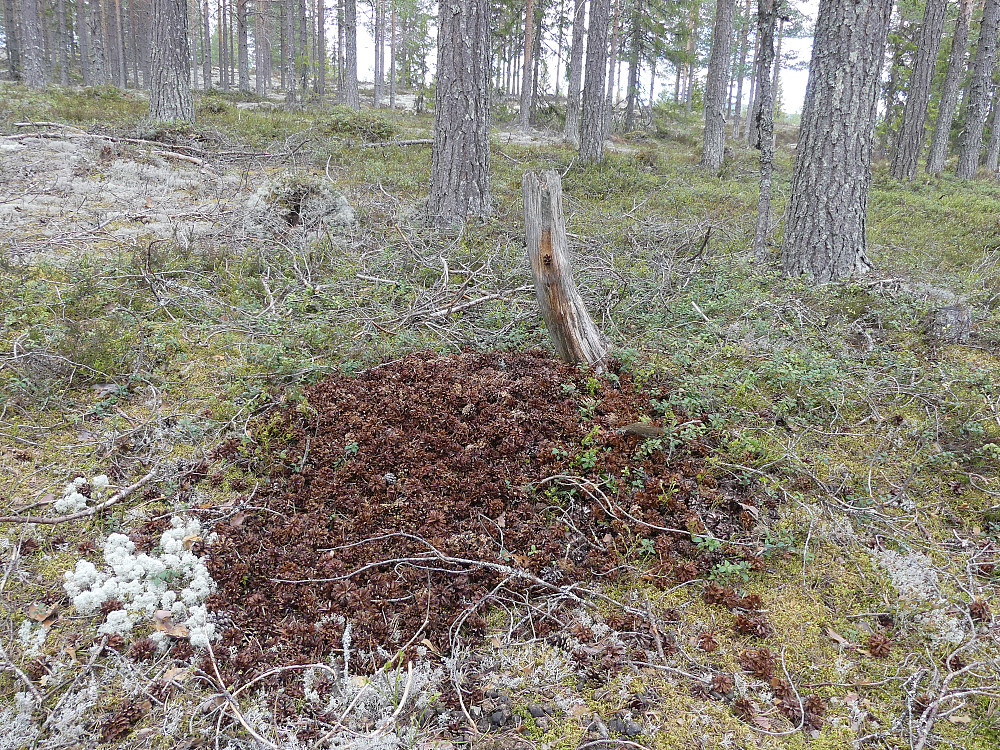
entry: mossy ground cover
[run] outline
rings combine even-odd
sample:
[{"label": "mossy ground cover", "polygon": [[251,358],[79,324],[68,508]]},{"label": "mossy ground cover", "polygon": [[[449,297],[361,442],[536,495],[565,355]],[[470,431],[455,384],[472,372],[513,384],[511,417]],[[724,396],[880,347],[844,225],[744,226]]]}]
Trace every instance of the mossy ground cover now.
[{"label": "mossy ground cover", "polygon": [[[273,718],[308,714],[334,742],[394,740],[569,748],[610,736],[650,748],[731,747],[995,747],[1000,736],[996,626],[1000,417],[998,335],[1000,191],[994,182],[925,178],[900,186],[877,164],[869,218],[873,277],[813,290],[748,257],[755,210],[754,154],[737,147],[720,176],[697,169],[697,126],[659,112],[652,134],[621,141],[602,166],[581,166],[570,149],[550,143],[493,143],[495,216],[454,231],[430,230],[420,218],[431,166],[427,147],[365,148],[365,142],[429,136],[429,116],[310,107],[294,112],[216,94],[199,100],[199,125],[181,135],[202,146],[215,169],[240,175],[244,191],[277,172],[296,171],[336,183],[360,218],[347,236],[218,237],[211,242],[172,243],[141,234],[126,242],[83,232],[71,251],[3,257],[1,463],[5,513],[43,513],[73,477],[106,474],[121,487],[155,467],[159,480],[99,515],[59,525],[4,524],[3,643],[7,656],[45,700],[37,708],[23,679],[8,669],[0,675],[0,693],[13,705],[16,692],[28,696],[17,726],[23,744],[53,742],[163,747],[220,738],[231,747],[254,744],[203,652],[132,650],[157,628],[152,620],[91,654],[104,615],[83,616],[68,605],[61,575],[82,558],[100,563],[103,539],[179,513],[210,523],[235,512],[267,477],[261,469],[211,457],[222,441],[246,435],[277,406],[309,408],[304,389],[332,373],[353,373],[420,351],[527,350],[547,344],[532,298],[520,216],[520,179],[525,170],[552,167],[561,172],[578,286],[630,374],[654,384],[649,414],[704,414],[715,445],[706,460],[715,475],[755,482],[781,505],[733,538],[760,557],[756,566],[732,556],[665,590],[641,578],[607,585],[605,596],[648,614],[644,623],[623,620],[612,604],[565,613],[565,639],[515,634],[503,605],[486,616],[486,644],[461,663],[491,680],[474,709],[502,719],[481,735],[450,713],[462,675],[432,641],[427,675],[390,660],[354,705],[359,683],[317,671],[283,692],[247,689],[233,698],[243,719],[268,742],[289,744],[295,732]],[[0,112],[3,133],[23,121],[56,121],[122,137],[154,138],[141,97],[105,91],[34,94],[5,87]],[[972,310],[974,326],[969,344],[944,344],[926,333],[928,314],[957,297]],[[713,582],[762,601],[752,612],[705,600]],[[655,556],[639,536],[620,548],[629,565],[648,571]],[[825,707],[820,726],[807,725],[796,699],[815,695]],[[785,201],[792,156],[778,156],[777,217]],[[771,676],[754,675],[748,653],[765,647],[773,655]],[[31,604],[61,606],[54,621],[34,626]],[[211,157],[212,150],[274,154],[274,158]],[[615,632],[643,635],[621,653]],[[742,621],[759,611],[772,632]]]}]

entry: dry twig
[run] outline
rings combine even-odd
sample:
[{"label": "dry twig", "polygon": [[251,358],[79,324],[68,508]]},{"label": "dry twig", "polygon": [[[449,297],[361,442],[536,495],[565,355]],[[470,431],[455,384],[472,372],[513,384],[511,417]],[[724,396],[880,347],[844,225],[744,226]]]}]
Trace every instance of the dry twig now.
[{"label": "dry twig", "polygon": [[119,502],[132,494],[137,490],[153,481],[157,475],[156,468],[132,485],[120,490],[106,501],[100,504],[75,513],[57,517],[35,516],[0,516],[0,523],[28,523],[52,525],[81,519],[92,516]]}]

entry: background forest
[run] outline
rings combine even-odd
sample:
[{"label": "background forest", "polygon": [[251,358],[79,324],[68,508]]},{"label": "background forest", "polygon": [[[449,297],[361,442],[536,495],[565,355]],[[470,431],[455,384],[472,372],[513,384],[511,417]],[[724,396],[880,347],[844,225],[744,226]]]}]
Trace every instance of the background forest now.
[{"label": "background forest", "polygon": [[[631,0],[396,2],[112,0],[0,0],[4,67],[0,106],[0,750],[61,747],[652,750],[703,748],[995,748],[1000,740],[1000,333],[1000,210],[997,58],[1000,0],[794,4]],[[576,286],[606,357],[560,362],[534,293],[531,180],[562,190],[551,236],[558,247],[563,226]],[[793,94],[795,75],[810,67],[809,90]]]}]

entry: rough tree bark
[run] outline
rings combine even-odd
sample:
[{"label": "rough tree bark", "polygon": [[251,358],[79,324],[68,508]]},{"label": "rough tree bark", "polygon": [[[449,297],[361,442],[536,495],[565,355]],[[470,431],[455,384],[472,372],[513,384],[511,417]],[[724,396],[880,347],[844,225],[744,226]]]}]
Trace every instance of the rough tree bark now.
[{"label": "rough tree bark", "polygon": [[283,62],[285,85],[285,102],[290,105],[295,104],[297,92],[296,69],[297,52],[295,38],[295,0],[287,0],[284,7],[285,58]]},{"label": "rough tree bark", "polygon": [[600,370],[608,350],[607,343],[588,313],[573,279],[561,199],[561,182],[556,170],[547,170],[539,176],[528,171],[522,178],[522,188],[527,248],[533,274],[536,296],[545,323],[557,354],[563,361],[573,364],[586,364]]},{"label": "rough tree bark", "polygon": [[124,53],[120,31],[120,0],[106,0],[103,4],[105,33],[104,37],[106,61],[112,84],[117,87],[126,87],[126,81],[123,74],[125,70]]},{"label": "rough tree bark", "polygon": [[871,265],[866,252],[866,222],[872,148],[880,73],[893,0],[821,0],[816,27],[810,71],[803,108],[796,162],[793,171],[781,257],[782,269],[791,276],[806,276],[814,283],[825,283],[870,270]]},{"label": "rough tree bark", "polygon": [[985,125],[989,112],[991,95],[990,91],[997,45],[997,37],[1000,26],[1000,0],[985,0],[981,25],[966,98],[965,120],[956,172],[957,177],[968,179],[974,178],[978,169]]},{"label": "rough tree bark", "polygon": [[[9,74],[12,80],[20,80],[22,72],[20,37],[14,0],[0,0],[2,7],[6,45],[8,68]],[[82,7],[84,0],[78,0]]]},{"label": "rough tree bark", "polygon": [[357,29],[356,0],[344,0],[344,41],[345,55],[344,84],[340,96],[342,103],[355,110],[360,110],[360,97],[357,72]]},{"label": "rough tree bark", "polygon": [[300,94],[300,98],[304,101],[307,96],[310,63],[309,52],[310,36],[308,32],[308,17],[306,0],[298,0],[297,6],[298,38],[298,50],[296,59],[297,65],[296,70]]},{"label": "rough tree bark", "polygon": [[56,0],[56,21],[57,25],[56,44],[56,62],[58,66],[59,83],[64,86],[69,85],[69,56],[68,52],[70,44],[66,0]]},{"label": "rough tree bark", "polygon": [[248,0],[236,0],[236,19],[238,54],[238,89],[242,92],[250,92],[249,66],[248,23]]},{"label": "rough tree bark", "polygon": [[986,151],[985,168],[987,173],[995,176],[1000,168],[1000,90],[994,95],[991,122],[991,137]]},{"label": "rough tree bark", "polygon": [[152,0],[151,8],[152,22],[151,78],[150,95],[150,115],[152,119],[165,122],[194,121],[194,113],[190,79],[190,55],[188,37],[188,10],[186,0]]},{"label": "rough tree bark", "polygon": [[258,4],[253,15],[254,21],[254,43],[255,65],[255,93],[259,96],[263,96],[266,90],[265,85],[265,49],[268,55],[271,49],[264,30],[265,22],[263,15],[263,10]]},{"label": "rough tree bark", "polygon": [[733,23],[735,8],[735,0],[717,0],[715,20],[713,26],[709,63],[704,101],[704,140],[701,167],[713,171],[720,169],[724,160],[725,132],[725,116],[724,112],[730,60],[732,53]]},{"label": "rough tree bark", "polygon": [[701,5],[700,0],[690,3],[690,20],[689,34],[685,51],[687,58],[687,68],[685,90],[685,109],[689,114],[692,109],[694,85],[696,75],[698,52],[700,15]]},{"label": "rough tree bark", "polygon": [[91,53],[90,58],[92,73],[92,80],[94,85],[102,85],[108,82],[108,74],[107,70],[102,19],[103,15],[101,0],[89,0],[89,36]]},{"label": "rough tree bark", "polygon": [[919,34],[917,51],[897,140],[890,173],[895,179],[912,180],[916,174],[919,155],[923,147],[925,124],[928,104],[930,100],[936,60],[944,26],[948,0],[927,0],[922,24]]},{"label": "rough tree bark", "polygon": [[751,23],[751,0],[746,0],[745,15],[743,26],[741,32],[739,59],[737,70],[737,81],[733,123],[732,138],[736,139],[740,138],[741,127],[743,96],[743,86],[745,75],[748,50],[749,30]]},{"label": "rough tree bark", "polygon": [[398,24],[396,3],[395,0],[391,0],[390,28],[390,51],[389,74],[389,103],[390,109],[395,110],[396,104],[397,80],[397,24]]},{"label": "rough tree bark", "polygon": [[533,0],[527,0],[525,13],[523,66],[522,79],[525,83],[521,88],[520,96],[519,125],[520,130],[528,130],[530,126],[530,116],[531,112],[533,87],[526,83],[531,80],[533,66],[535,13]]},{"label": "rough tree bark", "polygon": [[79,38],[79,53],[83,86],[88,86],[92,85],[92,78],[90,60],[90,51],[89,24],[87,18],[87,4],[85,0],[77,0],[76,6],[77,14],[76,26]]},{"label": "rough tree bark", "polygon": [[431,182],[428,212],[438,225],[451,225],[471,216],[487,215],[491,209],[489,137],[490,119],[489,73],[490,47],[490,0],[452,0],[439,5],[438,24],[439,28]]},{"label": "rough tree bark", "polygon": [[579,155],[582,160],[598,162],[602,161],[604,156],[604,133],[605,81],[607,70],[609,11],[609,0],[591,0],[591,13],[587,41],[587,56],[582,101]]},{"label": "rough tree bark", "polygon": [[615,108],[616,74],[621,32],[621,13],[624,0],[614,0],[615,9],[608,60],[606,103],[603,112],[603,141],[607,141],[611,135],[613,115]]},{"label": "rough tree bark", "polygon": [[41,9],[39,0],[21,0],[21,47],[23,81],[29,88],[40,89],[45,85],[46,81],[43,40],[43,31],[40,13]]},{"label": "rough tree bark", "polygon": [[778,0],[758,0],[757,38],[758,44],[756,79],[757,95],[754,104],[754,111],[750,116],[754,122],[753,131],[757,140],[750,145],[760,151],[760,183],[758,207],[753,248],[756,257],[763,259],[766,254],[766,241],[771,212],[771,201],[774,155],[773,125],[774,117],[774,91],[772,87],[771,68],[775,54],[774,44],[778,10],[777,6]]},{"label": "rough tree bark", "polygon": [[774,116],[777,117],[778,113],[777,109],[781,66],[782,62],[781,52],[784,29],[786,18],[779,14],[778,23],[774,44],[775,48],[774,52],[773,75],[771,85],[772,95],[774,99]]},{"label": "rough tree bark", "polygon": [[972,12],[975,4],[973,0],[960,0],[959,13],[953,36],[947,71],[938,108],[939,113],[936,121],[926,171],[931,174],[939,174],[944,171],[953,120],[957,104],[968,41]]},{"label": "rough tree bark", "polygon": [[229,74],[229,54],[227,24],[227,6],[224,0],[217,0],[217,24],[219,83],[220,87],[223,92],[228,92],[230,87]]},{"label": "rough tree bark", "polygon": [[643,48],[643,27],[642,22],[644,11],[642,0],[635,0],[632,10],[631,33],[630,41],[625,123],[624,132],[632,132],[634,128],[635,112],[637,104],[639,69]]},{"label": "rough tree bark", "polygon": [[750,86],[748,96],[747,113],[744,136],[748,145],[756,143],[757,139],[757,135],[755,131],[756,125],[756,114],[757,84],[759,73],[760,40],[759,33],[755,36],[755,43],[753,57],[751,67]]},{"label": "rough tree bark", "polygon": [[345,66],[344,53],[345,40],[344,35],[345,18],[344,17],[344,0],[336,0],[336,12],[337,34],[336,52],[337,70],[337,86],[338,94],[344,90],[344,70]]},{"label": "rough tree bark", "polygon": [[209,6],[209,0],[203,0],[203,6],[201,22],[202,30],[203,48],[201,52],[202,56],[202,74],[204,81],[204,89],[207,91],[213,89],[211,46],[211,36],[209,16],[210,11]]},{"label": "rough tree bark", "polygon": [[384,77],[385,21],[384,3],[380,0],[374,0],[374,41],[375,45],[374,74],[374,94],[373,99],[375,107],[381,108],[384,95]]},{"label": "rough tree bark", "polygon": [[576,148],[579,144],[580,108],[580,97],[583,66],[586,0],[575,0],[574,16],[567,96],[567,111],[564,132],[564,139]]}]

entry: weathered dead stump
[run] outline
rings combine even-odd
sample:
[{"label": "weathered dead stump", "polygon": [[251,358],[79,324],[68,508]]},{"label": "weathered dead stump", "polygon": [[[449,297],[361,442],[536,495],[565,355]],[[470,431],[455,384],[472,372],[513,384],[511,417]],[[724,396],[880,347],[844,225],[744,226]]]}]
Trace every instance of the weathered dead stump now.
[{"label": "weathered dead stump", "polygon": [[555,170],[547,170],[538,175],[529,171],[524,175],[522,182],[527,248],[535,284],[536,297],[551,339],[558,355],[563,361],[574,364],[587,364],[600,371],[608,350],[608,344],[587,311],[573,279],[561,199],[561,180]]}]

